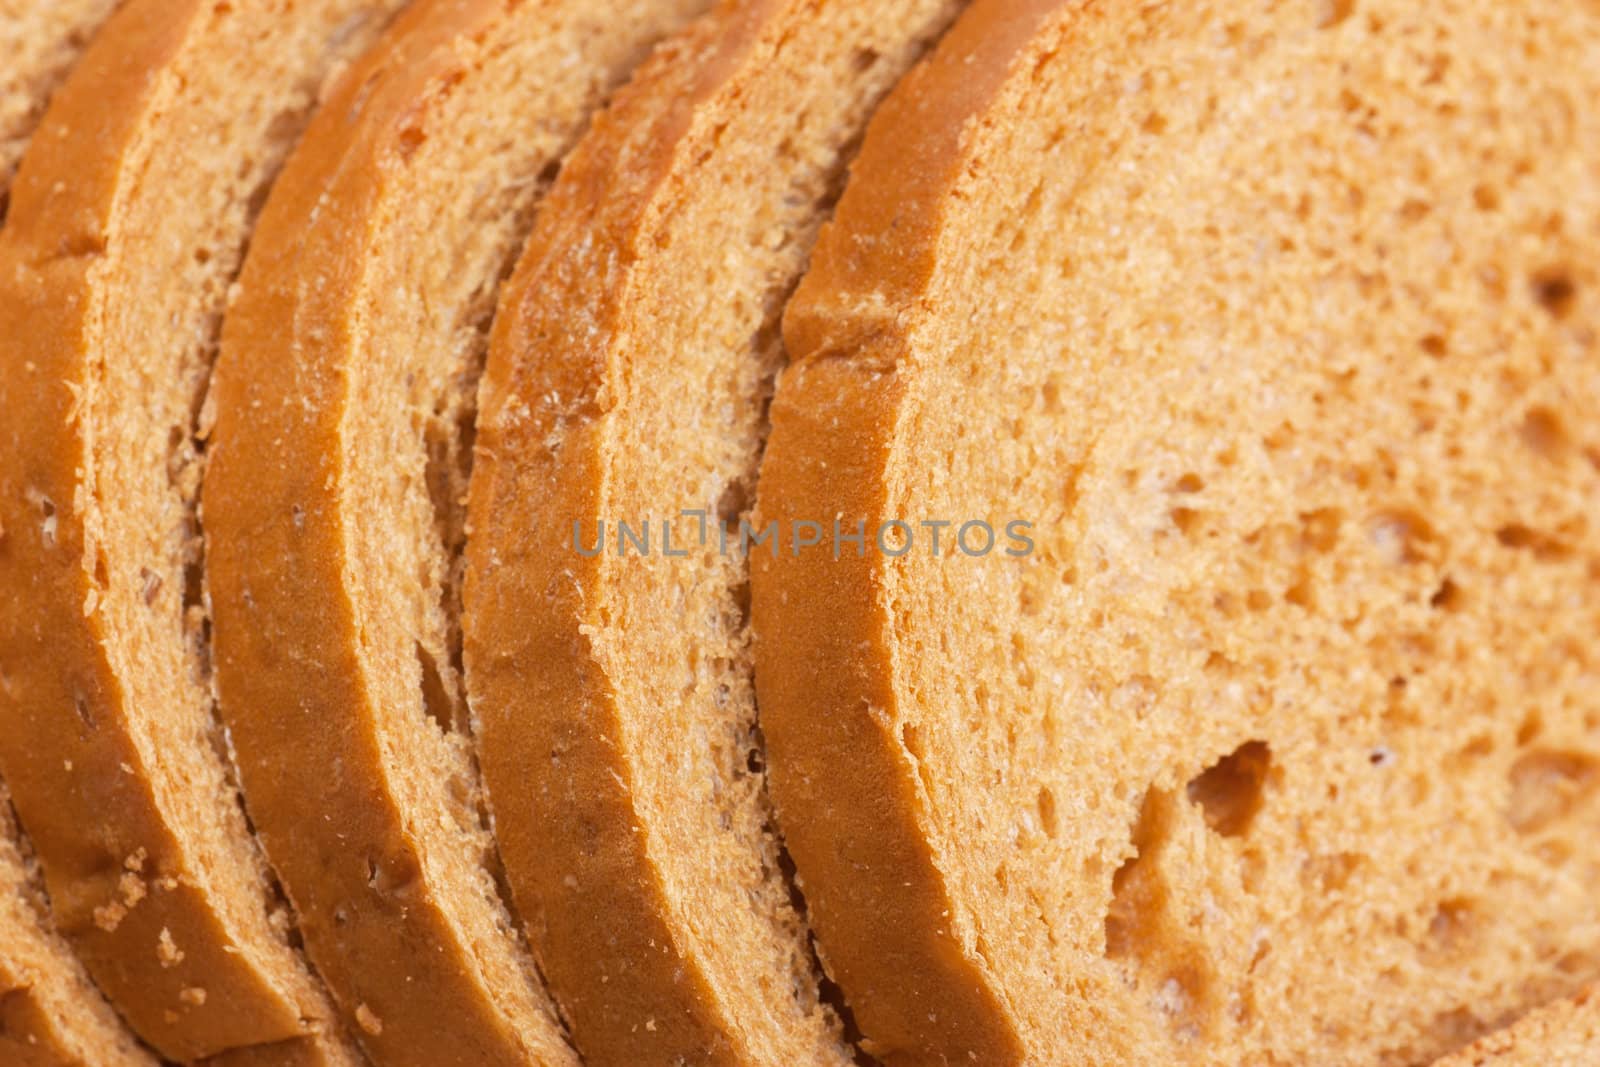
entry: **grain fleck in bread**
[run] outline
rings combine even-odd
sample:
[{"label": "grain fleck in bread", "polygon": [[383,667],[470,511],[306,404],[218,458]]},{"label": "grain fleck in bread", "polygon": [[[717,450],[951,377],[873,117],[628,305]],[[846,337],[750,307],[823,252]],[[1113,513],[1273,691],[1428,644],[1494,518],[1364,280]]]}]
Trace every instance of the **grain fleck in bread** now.
[{"label": "grain fleck in bread", "polygon": [[1486,1036],[1467,1049],[1438,1061],[1435,1067],[1591,1067],[1600,1060],[1600,991],[1590,989],[1573,998],[1561,1001],[1533,1012],[1510,1027]]},{"label": "grain fleck in bread", "polygon": [[291,924],[248,829],[212,713],[192,509],[199,462],[191,435],[226,292],[261,197],[330,68],[360,48],[395,4],[392,0],[331,0],[294,4],[272,0],[130,0],[107,22],[56,95],[20,167],[0,245],[0,549],[0,759],[20,821],[39,855],[56,924],[131,1026],[160,1053],[177,1060],[351,1064],[358,1056],[340,1035],[325,994],[290,942]]},{"label": "grain fleck in bread", "polygon": [[[700,524],[738,523],[752,498],[772,380],[784,357],[776,326],[871,110],[957,12],[954,0],[888,0],[842,5],[773,1],[722,5],[655,55],[601,117],[567,164],[546,203],[496,319],[469,511],[467,649],[469,691],[509,878],[579,1044],[592,1063],[841,1064],[852,1057],[789,886],[764,787],[745,617],[745,561],[697,542]],[[663,557],[659,524],[652,558],[580,557],[571,534],[650,519],[672,518],[679,557]],[[679,519],[680,509],[704,509],[703,519]]]},{"label": "grain fleck in bread", "polygon": [[96,29],[112,10],[118,0],[0,0],[0,56],[5,56],[5,66],[0,69],[0,222],[5,218],[9,186],[30,137],[38,123],[58,82],[63,78]]},{"label": "grain fleck in bread", "polygon": [[476,387],[499,281],[509,270],[553,171],[607,94],[663,35],[699,11],[703,0],[570,1],[512,4],[499,0],[422,0],[342,81],[313,123],[266,206],[226,324],[212,396],[215,420],[203,502],[221,715],[232,734],[248,806],[265,847],[297,909],[308,951],[377,1060],[392,1065],[575,1063],[520,930],[497,890],[498,861],[483,805],[461,696],[457,564]]},{"label": "grain fleck in bread", "polygon": [[0,1062],[10,1067],[156,1067],[156,1059],[141,1047],[111,1009],[69,947],[52,929],[37,871],[12,818],[7,792],[0,784]]},{"label": "grain fleck in bread", "polygon": [[1092,4],[980,0],[877,115],[847,191],[784,324],[793,364],[780,382],[760,488],[762,518],[1032,521],[1032,554],[919,552],[755,557],[758,690],[773,794],[823,948],[874,1049],[889,1063],[1422,1063],[1600,975],[1600,665],[1593,638],[1600,620],[1600,340],[1600,15],[1570,2]]}]

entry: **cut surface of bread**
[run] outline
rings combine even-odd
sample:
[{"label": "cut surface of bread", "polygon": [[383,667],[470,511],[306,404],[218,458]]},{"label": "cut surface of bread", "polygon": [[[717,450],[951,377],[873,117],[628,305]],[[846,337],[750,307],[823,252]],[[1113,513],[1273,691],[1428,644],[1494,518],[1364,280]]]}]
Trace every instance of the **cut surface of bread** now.
[{"label": "cut surface of bread", "polygon": [[458,566],[476,388],[498,285],[510,269],[549,179],[596,109],[657,39],[701,10],[704,0],[512,3],[501,0],[425,0],[402,15],[382,44],[349,71],[312,124],[265,208],[229,315],[211,397],[213,424],[203,510],[221,716],[231,733],[249,811],[298,915],[308,951],[375,1058],[386,1064],[576,1063],[517,922],[498,889],[499,866],[481,793],[461,691]]},{"label": "cut surface of bread", "polygon": [[30,137],[43,114],[52,93],[103,20],[109,15],[118,0],[53,0],[48,4],[33,0],[0,0],[0,55],[5,57],[5,66],[0,69],[0,222],[5,218],[9,186]]},{"label": "cut surface of bread", "polygon": [[1600,991],[1592,988],[1577,996],[1537,1010],[1506,1029],[1490,1034],[1465,1050],[1438,1061],[1435,1067],[1591,1067],[1600,1061]]},{"label": "cut surface of bread", "polygon": [[14,822],[6,790],[0,784],[0,1062],[12,1067],[156,1067],[156,1059],[139,1045],[97,989],[70,948],[51,928],[48,909],[34,864]]},{"label": "cut surface of bread", "polygon": [[[579,1045],[592,1063],[845,1064],[855,1055],[814,954],[765,796],[746,622],[747,568],[736,546],[718,551],[721,528],[743,518],[753,496],[772,381],[783,358],[777,324],[872,109],[957,13],[957,0],[879,0],[842,6],[771,0],[721,5],[658,52],[602,115],[562,170],[500,306],[485,382],[469,513],[466,639],[468,690],[509,881]],[[654,541],[648,558],[613,551],[619,522]],[[613,549],[580,553],[581,545],[612,537]]]},{"label": "cut surface of bread", "polygon": [[359,49],[396,5],[393,0],[239,1],[131,0],[105,24],[54,98],[18,172],[0,245],[0,563],[0,758],[18,816],[40,860],[55,922],[129,1024],[156,1050],[174,1060],[347,1064],[359,1058],[340,1033],[325,994],[291,942],[291,922],[249,831],[212,711],[193,513],[198,463],[192,432],[224,300],[255,211],[329,69]]},{"label": "cut surface of bread", "polygon": [[874,1051],[888,1063],[1423,1063],[1600,975],[1600,663],[1593,638],[1600,616],[1600,111],[1600,10],[1562,0],[1096,4],[979,0],[877,114],[838,211],[785,318],[791,366],[780,381],[760,487],[760,521],[907,522],[863,555],[820,548],[753,556],[758,692],[773,794],[823,951]]}]

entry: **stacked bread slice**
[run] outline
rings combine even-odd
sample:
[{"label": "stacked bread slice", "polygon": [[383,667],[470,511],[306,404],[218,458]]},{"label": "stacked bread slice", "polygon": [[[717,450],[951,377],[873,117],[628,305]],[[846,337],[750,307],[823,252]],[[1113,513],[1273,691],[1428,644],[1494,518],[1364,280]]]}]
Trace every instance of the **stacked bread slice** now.
[{"label": "stacked bread slice", "polygon": [[[1600,442],[1592,415],[1600,403],[1600,114],[1600,12],[1567,2],[1082,4],[980,0],[877,115],[844,198],[785,321],[792,365],[780,384],[759,494],[764,519],[888,527],[883,550],[834,558],[827,548],[756,556],[757,677],[773,792],[823,948],[865,1031],[887,1062],[1418,1063],[1593,977],[1600,968],[1600,654]],[[1028,542],[993,544],[979,523],[999,531],[1018,521]],[[953,522],[940,553],[922,523]]]},{"label": "stacked bread slice", "polygon": [[1600,1062],[1600,654],[1600,8],[1567,0],[1303,0],[1095,3],[1082,0],[0,0],[0,192],[22,158],[0,237],[0,993],[0,1065],[527,1065],[1586,1064]]},{"label": "stacked bread slice", "polygon": [[[607,110],[564,166],[500,307],[485,384],[471,499],[466,623],[468,687],[509,878],[579,1046],[595,1063],[847,1064],[854,1055],[824,984],[771,818],[751,674],[745,560],[717,544],[752,504],[768,397],[783,357],[776,326],[871,110],[957,13],[955,0],[884,0],[831,7],[787,1],[724,5],[659,52]],[[660,540],[647,559],[577,551],[622,523]]]},{"label": "stacked bread slice", "polygon": [[[0,961],[0,1063],[124,1067],[155,1064],[111,1010],[69,947],[55,931],[28,843],[20,836],[10,806],[9,793],[0,782]],[[57,85],[112,6],[111,0],[86,0],[82,3],[28,10],[0,4],[0,51],[8,56],[8,66],[0,76],[0,222],[4,217],[15,166]]]},{"label": "stacked bread slice", "polygon": [[507,4],[497,0],[421,0],[333,91],[275,189],[258,228],[227,322],[212,397],[215,423],[203,502],[221,715],[230,730],[254,823],[299,915],[308,950],[375,1057],[394,1064],[576,1063],[496,881],[497,861],[480,794],[460,692],[456,565],[475,388],[499,280],[507,273],[548,178],[597,105],[657,38],[697,11],[700,0]]},{"label": "stacked bread slice", "polygon": [[54,917],[104,991],[143,1040],[173,1060],[354,1064],[360,1058],[336,1025],[324,992],[291,941],[288,920],[241,809],[211,705],[199,547],[192,516],[199,471],[194,427],[225,298],[261,199],[330,70],[362,51],[397,0],[339,0],[293,5],[267,0],[130,0],[103,26],[51,104],[18,172],[0,245],[0,529],[0,763],[45,877]]}]

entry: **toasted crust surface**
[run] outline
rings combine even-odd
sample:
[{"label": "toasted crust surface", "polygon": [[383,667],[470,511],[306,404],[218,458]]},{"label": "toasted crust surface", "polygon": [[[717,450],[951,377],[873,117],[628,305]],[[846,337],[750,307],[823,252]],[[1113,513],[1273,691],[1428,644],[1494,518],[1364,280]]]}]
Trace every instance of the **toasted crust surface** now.
[{"label": "toasted crust surface", "polygon": [[1438,1061],[1435,1067],[1588,1067],[1600,1057],[1600,991],[1591,989],[1575,997],[1538,1010],[1511,1026],[1487,1036],[1465,1050]]},{"label": "toasted crust surface", "polygon": [[[466,636],[469,689],[508,874],[579,1044],[593,1063],[845,1063],[854,1055],[824,994],[803,913],[794,902],[765,792],[743,603],[748,575],[742,556],[716,548],[723,523],[745,518],[761,451],[765,401],[783,357],[776,324],[871,110],[953,17],[959,3],[922,0],[835,5],[771,1],[722,5],[655,55],[600,118],[565,166],[500,306],[485,385],[471,498]],[[614,538],[624,521],[653,540],[651,558],[618,558]],[[573,528],[611,543],[601,554],[579,553]]]},{"label": "toasted crust surface", "polygon": [[883,108],[784,325],[793,365],[780,382],[760,488],[760,520],[1032,520],[1038,551],[1022,560],[919,553],[754,557],[757,680],[774,797],[823,948],[875,1051],[888,1062],[1419,1062],[1600,971],[1592,893],[1600,739],[1586,638],[1595,614],[1592,436],[1577,413],[1595,402],[1592,234],[1600,219],[1594,124],[1575,103],[1592,92],[1596,23],[1577,5],[1397,4],[1119,5],[979,2]]},{"label": "toasted crust surface", "polygon": [[222,719],[229,725],[254,823],[300,917],[308,949],[375,1058],[397,1064],[576,1063],[516,922],[497,891],[495,847],[485,818],[460,690],[456,563],[475,389],[495,296],[553,171],[599,104],[659,37],[700,9],[699,0],[645,0],[605,5],[574,1],[427,0],[409,9],[380,46],[349,72],[319,114],[268,202],[227,321],[211,398],[215,416],[203,511]]},{"label": "toasted crust surface", "polygon": [[[288,921],[248,830],[211,712],[198,607],[184,589],[193,556],[193,417],[228,279],[237,263],[254,208],[328,67],[361,45],[386,9],[378,2],[212,4],[145,0],[123,6],[95,39],[51,106],[20,170],[0,246],[0,445],[7,458],[0,477],[0,756],[19,817],[39,854],[55,919],[98,983],[143,1038],[171,1059],[249,1062],[264,1045],[279,1062],[349,1064],[359,1057],[337,1032],[325,995],[287,939]],[[266,50],[244,73],[237,61],[254,46]]]}]

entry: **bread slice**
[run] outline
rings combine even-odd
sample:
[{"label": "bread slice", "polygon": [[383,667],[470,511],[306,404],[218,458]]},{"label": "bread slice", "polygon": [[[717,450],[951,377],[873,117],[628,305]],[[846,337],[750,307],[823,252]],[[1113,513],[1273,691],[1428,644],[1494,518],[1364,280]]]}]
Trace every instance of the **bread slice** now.
[{"label": "bread slice", "polygon": [[51,927],[37,871],[14,822],[5,788],[0,784],[0,946],[0,1062],[12,1067],[156,1067],[156,1059],[141,1047],[100,994],[76,957]]},{"label": "bread slice", "polygon": [[423,0],[405,13],[382,44],[348,74],[310,128],[265,209],[227,322],[212,394],[215,422],[203,499],[221,714],[231,732],[254,823],[299,915],[308,950],[377,1059],[392,1064],[575,1063],[520,931],[498,892],[496,859],[461,701],[458,562],[475,393],[496,294],[556,167],[608,93],[661,36],[704,7],[702,0],[506,4],[501,0]]},{"label": "bread slice", "polygon": [[291,924],[246,824],[211,708],[192,510],[199,461],[191,435],[224,299],[260,198],[329,70],[367,42],[396,0],[329,0],[292,6],[267,0],[130,0],[106,23],[57,94],[20,167],[0,245],[0,589],[0,764],[44,873],[56,924],[131,1026],[163,1055],[181,1061],[355,1063],[357,1054],[339,1037],[325,994],[291,943]]},{"label": "bread slice", "polygon": [[[1600,621],[1600,351],[1600,9],[1556,0],[1098,4],[980,0],[875,117],[850,185],[784,321],[792,364],[780,382],[760,487],[760,521],[780,523],[782,550],[753,557],[758,691],[774,798],[823,949],[875,1052],[889,1063],[1421,1063],[1600,975],[1600,663],[1593,638]],[[797,548],[792,522],[883,530],[883,548]]]},{"label": "bread slice", "polygon": [[[845,5],[773,0],[723,4],[656,54],[602,116],[562,170],[499,308],[486,378],[470,504],[466,633],[468,688],[508,877],[578,1043],[592,1063],[847,1063],[854,1052],[814,954],[766,798],[746,617],[748,571],[736,543],[718,551],[721,524],[739,522],[752,499],[773,379],[784,357],[776,326],[872,109],[957,13],[958,0],[883,0]],[[619,522],[653,541],[649,557],[616,555]]]},{"label": "bread slice", "polygon": [[52,93],[102,21],[109,15],[118,0],[57,0],[43,5],[35,0],[0,0],[0,54],[6,57],[6,66],[0,70],[0,223],[4,220],[10,185],[29,138],[39,122]]},{"label": "bread slice", "polygon": [[[141,1048],[98,991],[80,963],[53,928],[32,852],[13,820],[8,791],[0,781],[0,947],[0,1062],[25,1067],[96,1067],[154,1067],[155,1059]],[[0,53],[9,57],[0,77],[0,221],[4,220],[16,164],[49,98],[90,35],[112,7],[112,0],[92,0],[41,7],[0,0]]]},{"label": "bread slice", "polygon": [[1590,1067],[1600,1059],[1600,989],[1592,988],[1575,997],[1537,1010],[1507,1029],[1489,1035],[1467,1049],[1439,1061],[1434,1067]]}]

